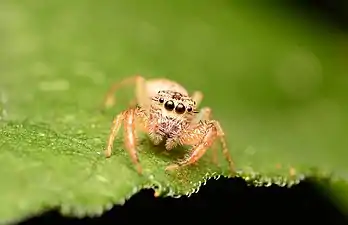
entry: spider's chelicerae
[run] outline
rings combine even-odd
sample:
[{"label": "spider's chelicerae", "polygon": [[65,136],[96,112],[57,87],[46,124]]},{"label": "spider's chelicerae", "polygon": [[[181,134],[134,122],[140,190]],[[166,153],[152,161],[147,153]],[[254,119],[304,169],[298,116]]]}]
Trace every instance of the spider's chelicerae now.
[{"label": "spider's chelicerae", "polygon": [[190,98],[186,89],[176,82],[163,78],[147,80],[140,76],[134,76],[113,85],[106,96],[105,105],[111,107],[114,103],[114,92],[121,86],[128,83],[135,83],[136,97],[134,104],[116,116],[113,123],[105,152],[106,157],[110,158],[114,140],[122,124],[124,127],[124,139],[125,147],[137,169],[138,173],[142,174],[142,168],[140,164],[137,152],[137,132],[140,130],[148,134],[151,141],[156,145],[164,141],[166,150],[170,150],[179,145],[186,145],[191,146],[190,152],[187,157],[178,162],[168,166],[166,170],[174,169],[192,164],[198,161],[211,146],[213,150],[213,159],[216,164],[217,160],[217,151],[215,141],[219,140],[222,145],[222,151],[229,164],[231,172],[234,173],[234,164],[227,148],[224,133],[218,121],[211,119],[211,108],[205,107],[198,111],[197,108],[203,97],[202,93],[196,90]]}]

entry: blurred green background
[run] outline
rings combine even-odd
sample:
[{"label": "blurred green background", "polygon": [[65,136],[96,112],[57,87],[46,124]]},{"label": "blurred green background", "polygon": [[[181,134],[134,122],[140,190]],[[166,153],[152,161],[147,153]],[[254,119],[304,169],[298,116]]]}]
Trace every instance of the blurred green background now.
[{"label": "blurred green background", "polygon": [[[173,79],[183,84],[189,91],[200,90],[205,93],[203,104],[212,108],[216,119],[220,120],[226,131],[233,155],[239,169],[256,171],[262,173],[277,173],[276,165],[280,164],[287,168],[294,167],[298,173],[306,173],[316,168],[322,173],[332,174],[338,178],[347,179],[348,135],[348,56],[348,35],[320,16],[271,1],[187,1],[181,0],[163,1],[159,0],[75,1],[12,0],[0,2],[1,45],[1,67],[0,84],[3,106],[8,120],[19,120],[26,119],[49,122],[58,130],[61,126],[69,126],[78,130],[90,123],[91,118],[100,117],[105,131],[103,135],[107,135],[112,115],[124,109],[127,99],[118,94],[119,103],[106,118],[99,114],[97,109],[111,83],[134,74],[141,74],[147,78],[162,77]],[[286,174],[289,170],[283,170],[280,174]]]}]

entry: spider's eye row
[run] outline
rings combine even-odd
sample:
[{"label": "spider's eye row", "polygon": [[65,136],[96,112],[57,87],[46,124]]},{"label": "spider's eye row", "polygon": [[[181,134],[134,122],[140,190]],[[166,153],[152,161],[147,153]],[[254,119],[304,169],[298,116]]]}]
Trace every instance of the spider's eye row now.
[{"label": "spider's eye row", "polygon": [[183,114],[185,111],[186,110],[184,105],[181,103],[180,103],[176,106],[175,111],[175,112],[179,114]]},{"label": "spider's eye row", "polygon": [[187,109],[188,112],[191,112],[193,110],[191,106],[188,106]]},{"label": "spider's eye row", "polygon": [[163,98],[159,98],[159,102],[162,103],[164,102],[164,99]]},{"label": "spider's eye row", "polygon": [[165,109],[169,111],[172,111],[173,110],[175,106],[173,101],[171,100],[167,101],[164,105]]}]

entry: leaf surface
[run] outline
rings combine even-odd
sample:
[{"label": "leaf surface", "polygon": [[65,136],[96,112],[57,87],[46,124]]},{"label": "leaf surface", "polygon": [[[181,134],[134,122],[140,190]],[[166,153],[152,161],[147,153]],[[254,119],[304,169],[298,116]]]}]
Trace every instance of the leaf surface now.
[{"label": "leaf surface", "polygon": [[133,92],[131,86],[117,93],[117,105],[104,115],[98,110],[105,93],[112,83],[134,74],[143,74],[146,78],[165,77],[181,82],[189,91],[202,90],[205,94],[203,104],[213,109],[214,117],[220,121],[225,131],[239,175],[255,185],[275,183],[282,185],[292,185],[307,176],[329,179],[330,190],[343,202],[347,201],[347,142],[348,121],[346,65],[344,58],[345,43],[342,35],[332,32],[326,27],[319,27],[303,17],[295,18],[285,10],[272,11],[265,6],[253,7],[248,4],[205,1],[198,5],[184,1],[155,1],[151,4],[139,1],[77,1],[5,1],[1,3],[0,24],[4,35],[0,45],[2,54],[0,84],[2,125],[0,131],[0,221],[17,220],[59,205],[61,212],[78,216],[99,214],[116,203],[120,204],[142,188],[154,188],[163,195],[178,196],[196,191],[206,179],[227,174],[227,166],[221,157],[221,167],[213,165],[208,153],[197,165],[167,174],[163,168],[182,157],[185,152],[178,150],[165,154],[163,149],[153,147],[143,135],[139,144],[140,159],[145,172],[144,176],[138,176],[127,154],[124,150],[121,135],[115,142],[113,156],[109,159],[104,159],[103,152],[113,117],[126,107]]}]

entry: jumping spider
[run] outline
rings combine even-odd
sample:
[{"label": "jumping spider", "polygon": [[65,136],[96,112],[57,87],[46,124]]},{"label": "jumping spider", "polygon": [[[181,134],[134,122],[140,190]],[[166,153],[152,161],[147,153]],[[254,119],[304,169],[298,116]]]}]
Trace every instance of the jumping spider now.
[{"label": "jumping spider", "polygon": [[106,96],[105,102],[105,106],[112,106],[114,102],[114,92],[121,86],[128,83],[135,83],[135,90],[136,98],[135,103],[115,117],[108,140],[108,142],[105,152],[106,157],[110,158],[114,140],[122,124],[124,125],[124,140],[125,146],[139,174],[142,174],[142,170],[137,153],[137,130],[139,129],[148,135],[153,144],[157,145],[164,141],[166,150],[170,150],[179,145],[186,145],[191,146],[190,154],[181,161],[168,166],[166,170],[174,169],[195,163],[201,158],[211,146],[214,150],[213,155],[213,159],[216,164],[217,160],[217,150],[214,142],[219,139],[222,145],[222,151],[229,164],[231,172],[234,173],[234,164],[227,148],[224,133],[218,121],[211,119],[211,108],[205,107],[198,111],[197,108],[203,98],[203,94],[197,91],[190,97],[184,87],[174,81],[166,79],[156,79],[146,80],[140,76],[134,76],[113,85]]}]

